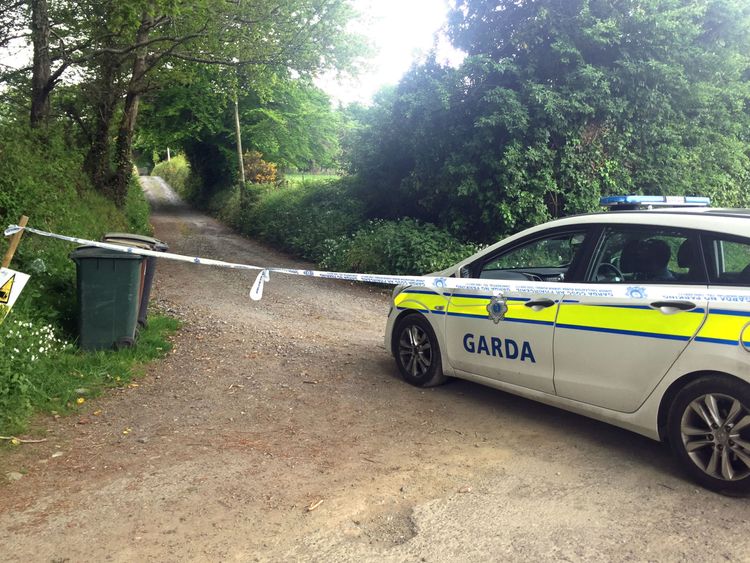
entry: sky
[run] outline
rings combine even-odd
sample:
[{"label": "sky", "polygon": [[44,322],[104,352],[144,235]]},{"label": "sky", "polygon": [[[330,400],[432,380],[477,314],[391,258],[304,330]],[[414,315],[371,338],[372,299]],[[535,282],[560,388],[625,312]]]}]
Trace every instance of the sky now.
[{"label": "sky", "polygon": [[[352,0],[352,4],[363,16],[363,22],[352,25],[352,30],[362,34],[372,42],[375,52],[367,68],[358,78],[351,80],[337,79],[331,75],[324,75],[316,83],[331,96],[334,102],[346,104],[354,102],[368,104],[376,92],[386,85],[395,85],[414,61],[429,51],[435,43],[435,35],[445,24],[449,7],[449,0]],[[451,48],[446,39],[438,40],[438,57],[452,63],[458,62],[462,56]]]}]

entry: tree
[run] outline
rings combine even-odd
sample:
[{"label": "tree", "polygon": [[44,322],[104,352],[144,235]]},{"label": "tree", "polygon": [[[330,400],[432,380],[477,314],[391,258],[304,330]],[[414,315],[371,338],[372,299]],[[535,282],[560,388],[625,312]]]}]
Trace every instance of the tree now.
[{"label": "tree", "polygon": [[24,10],[27,0],[6,0],[0,7],[0,48],[4,49],[8,47],[10,43],[17,39],[21,39],[27,37],[23,30]]},{"label": "tree", "polygon": [[362,136],[364,151],[353,162],[364,178],[373,214],[407,214],[444,225],[467,239],[487,241],[550,218],[594,209],[601,193],[709,194],[719,206],[749,203],[750,162],[747,145],[750,128],[750,5],[740,0],[619,0],[459,0],[449,18],[448,33],[453,43],[468,54],[459,69],[445,68],[431,60],[413,68],[401,81],[388,105],[375,108]]},{"label": "tree", "polygon": [[213,0],[205,2],[204,23],[192,13],[181,35],[173,38],[149,39],[152,30],[160,19],[177,21],[176,16],[153,16],[154,1],[149,3],[149,9],[144,11],[136,38],[133,67],[118,136],[116,156],[117,173],[114,185],[115,199],[123,198],[129,176],[130,153],[140,97],[147,86],[146,74],[168,59],[244,69],[258,67],[268,67],[280,72],[308,76],[322,70],[345,66],[359,52],[354,48],[357,44],[346,30],[346,23],[354,14],[345,0],[277,0],[273,3],[261,2],[217,3]]},{"label": "tree", "polygon": [[49,111],[49,93],[51,73],[51,63],[49,49],[49,40],[50,36],[49,19],[46,0],[31,0],[31,7],[32,14],[31,21],[31,35],[34,48],[32,81],[31,108],[30,120],[32,127],[36,127],[47,118]]},{"label": "tree", "polygon": [[[311,77],[324,68],[352,69],[364,51],[363,42],[346,31],[346,22],[354,15],[345,1],[279,2],[270,12],[259,10],[264,4],[256,3],[238,19],[244,25],[251,22],[258,37],[234,36],[240,32],[228,24],[224,36],[233,48],[239,48],[241,53],[253,53],[253,59],[237,57],[237,64],[208,58],[207,54],[188,56],[180,53],[168,69],[162,67],[153,82],[157,87],[145,95],[149,125],[139,134],[139,146],[182,146],[187,153],[194,172],[200,175],[206,185],[206,197],[215,186],[230,184],[238,160],[231,149],[234,145],[231,106],[236,91],[242,123],[242,142],[245,148],[262,152],[265,158],[285,168],[309,169],[318,166],[336,166],[339,151],[337,130],[338,120],[326,95],[311,84]],[[265,41],[264,37],[274,37],[273,42]]]},{"label": "tree", "polygon": [[[202,178],[207,198],[217,188],[224,187],[235,182],[236,157],[234,151],[231,75],[219,68],[203,68],[198,74],[175,71],[161,77],[171,85],[147,94],[144,99],[144,125],[138,133],[137,146],[148,152],[168,146],[182,148],[187,152],[195,173]],[[339,135],[341,116],[332,109],[328,96],[305,79],[280,76],[268,71],[245,75],[239,85],[239,103],[242,126],[242,143],[246,150],[261,152],[264,160],[275,163],[283,170],[313,170],[321,168],[338,168],[340,155]]]},{"label": "tree", "polygon": [[[345,28],[353,13],[346,0],[197,0],[187,3],[170,0],[135,0],[128,2],[109,0],[84,0],[74,3],[62,0],[47,12],[47,0],[28,0],[33,8],[34,66],[13,74],[32,73],[32,123],[43,122],[48,112],[50,95],[65,71],[76,71],[80,85],[78,102],[88,102],[88,107],[65,108],[85,130],[91,142],[87,164],[95,185],[119,203],[124,201],[131,170],[130,154],[137,123],[140,101],[144,94],[167,85],[154,77],[163,69],[205,66],[245,71],[249,69],[270,69],[281,75],[311,76],[319,71],[345,66],[356,56],[358,43]],[[117,131],[113,150],[110,140],[112,131]]]},{"label": "tree", "polygon": [[251,91],[245,90],[241,99],[243,130],[245,145],[263,153],[265,159],[276,163],[284,169],[313,170],[319,168],[334,168],[338,166],[340,117],[332,110],[328,96],[309,82],[302,80],[276,79],[269,93],[262,97]]}]

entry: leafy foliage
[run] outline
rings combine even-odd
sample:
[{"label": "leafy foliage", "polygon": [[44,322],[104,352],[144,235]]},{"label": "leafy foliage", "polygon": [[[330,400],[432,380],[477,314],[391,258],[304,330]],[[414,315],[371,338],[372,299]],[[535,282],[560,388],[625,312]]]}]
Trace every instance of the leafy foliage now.
[{"label": "leafy foliage", "polygon": [[446,232],[430,224],[422,224],[412,219],[403,219],[396,221],[373,221],[356,231],[352,236],[326,241],[321,265],[329,270],[389,274],[420,275],[443,270],[479,250],[475,245],[463,244]]},{"label": "leafy foliage", "polygon": [[594,209],[600,194],[636,193],[709,195],[717,205],[747,205],[750,201],[750,156],[747,148],[750,134],[750,5],[740,0],[670,0],[609,2],[600,0],[536,1],[458,0],[447,28],[453,43],[468,54],[458,69],[442,66],[433,59],[412,68],[394,90],[383,92],[371,110],[359,114],[365,123],[348,146],[354,169],[363,178],[361,193],[370,216],[389,217],[411,216],[447,228],[463,238],[487,242],[546,219]]},{"label": "leafy foliage", "polygon": [[277,247],[318,263],[323,267],[332,270],[380,273],[421,274],[444,269],[479,249],[474,245],[461,243],[445,231],[429,224],[423,224],[411,219],[395,221],[367,221],[362,214],[362,204],[354,195],[356,179],[345,178],[333,180],[304,181],[289,187],[249,186],[244,193],[238,189],[222,191],[215,195],[208,208],[221,219],[244,233],[261,238]]},{"label": "leafy foliage", "polygon": [[[121,211],[107,198],[93,189],[86,175],[82,170],[83,154],[72,146],[65,130],[50,128],[44,135],[23,125],[0,121],[0,220],[5,225],[17,223],[21,215],[28,215],[32,226],[45,230],[75,234],[82,237],[97,240],[107,231],[127,231],[149,234],[148,206],[136,180],[131,183],[125,209]],[[32,277],[22,297],[35,300],[39,317],[48,321],[59,320],[70,326],[73,312],[75,280],[75,266],[67,257],[71,249],[68,243],[28,236],[19,247],[12,265],[17,269],[31,273]]]},{"label": "leafy foliage", "polygon": [[243,167],[246,180],[254,184],[275,184],[277,180],[277,166],[273,163],[269,163],[262,159],[263,155],[258,151],[247,151],[243,156]]},{"label": "leafy foliage", "polygon": [[328,96],[310,82],[302,80],[290,80],[277,76],[266,77],[261,88],[243,88],[243,94],[240,99],[243,130],[243,146],[250,147],[262,153],[266,159],[286,170],[314,170],[337,168],[340,154],[339,133],[342,125],[339,113],[333,110]]},{"label": "leafy foliage", "polygon": [[260,237],[278,247],[314,261],[319,261],[322,257],[324,241],[353,233],[362,222],[361,205],[348,194],[349,185],[347,181],[326,181],[322,182],[306,182],[297,186],[273,190],[249,187],[252,195],[237,207],[238,213],[234,223],[242,232]]},{"label": "leafy foliage", "polygon": [[[151,113],[164,117],[139,139],[144,147],[182,146],[182,139],[215,142],[218,155],[230,159],[230,166],[217,167],[224,186],[231,181],[238,164],[218,141],[231,121],[226,110],[238,98],[243,120],[247,120],[247,145],[285,167],[304,163],[325,166],[337,149],[325,140],[310,144],[301,133],[315,125],[330,138],[335,127],[324,120],[329,112],[327,97],[311,85],[311,78],[323,71],[349,71],[357,66],[364,46],[359,36],[351,32],[348,24],[356,15],[348,0],[289,0],[230,2],[223,0],[195,0],[187,3],[170,0],[135,0],[127,2],[91,0],[15,1],[0,13],[0,21],[10,26],[0,33],[0,48],[4,47],[15,32],[29,27],[35,55],[33,66],[18,70],[0,69],[0,83],[8,83],[10,96],[31,105],[31,123],[38,128],[52,120],[68,120],[79,129],[79,140],[87,146],[86,169],[95,187],[123,206],[126,196],[134,137],[143,96],[158,100]],[[197,174],[202,176],[205,168],[191,159]],[[70,73],[76,76],[73,84],[60,79]],[[26,91],[29,75],[33,84],[30,98]]]},{"label": "leafy foliage", "polygon": [[[181,146],[202,186],[195,199],[205,203],[216,191],[237,182],[237,161],[233,103],[229,78],[219,69],[203,69],[198,73],[183,76],[177,75],[169,87],[148,96],[142,113],[146,124],[139,133],[137,145],[148,151],[169,146]],[[302,79],[292,79],[273,73],[266,73],[261,76],[246,76],[241,79],[238,99],[243,146],[246,150],[260,152],[266,161],[276,165],[279,170],[300,170],[338,169],[341,155],[339,136],[342,121],[338,113],[331,108],[329,98],[320,90]],[[197,96],[198,91],[206,94]]]},{"label": "leafy foliage", "polygon": [[184,155],[175,155],[168,161],[162,161],[156,164],[152,170],[151,175],[158,176],[162,178],[184,198],[187,194],[187,183],[191,170],[186,158]]}]

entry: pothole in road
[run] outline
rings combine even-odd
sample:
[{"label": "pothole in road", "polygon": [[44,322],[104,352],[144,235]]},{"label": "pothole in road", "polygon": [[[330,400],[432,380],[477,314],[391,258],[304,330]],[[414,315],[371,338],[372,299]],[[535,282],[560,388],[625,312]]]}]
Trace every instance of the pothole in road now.
[{"label": "pothole in road", "polygon": [[377,515],[362,521],[352,520],[353,527],[344,531],[345,535],[349,536],[378,547],[389,547],[406,543],[417,535],[417,529],[412,517],[413,512],[411,506],[405,506],[393,511]]}]

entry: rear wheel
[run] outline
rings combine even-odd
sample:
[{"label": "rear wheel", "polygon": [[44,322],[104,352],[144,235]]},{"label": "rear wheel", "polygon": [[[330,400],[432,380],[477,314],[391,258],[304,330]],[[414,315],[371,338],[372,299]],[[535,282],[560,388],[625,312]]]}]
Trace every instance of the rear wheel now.
[{"label": "rear wheel", "polygon": [[413,314],[405,317],[398,322],[394,331],[394,353],[398,367],[404,380],[413,385],[421,387],[437,386],[447,379],[443,373],[439,345],[436,336],[429,322],[422,316],[418,314]]},{"label": "rear wheel", "polygon": [[677,395],[670,410],[668,425],[669,439],[675,455],[689,474],[702,485],[715,491],[738,494],[750,494],[750,384],[718,374],[700,378],[684,387]]}]

